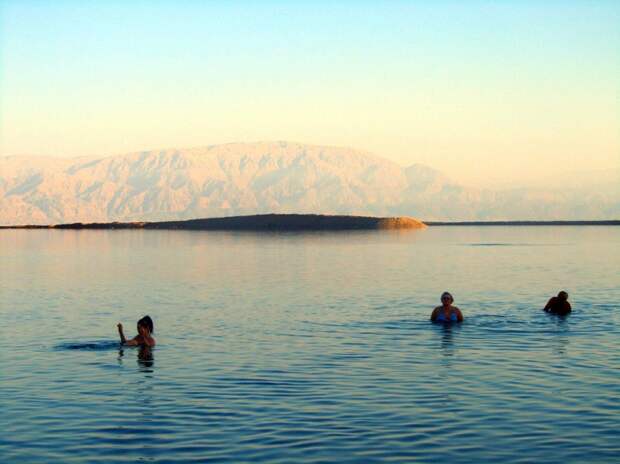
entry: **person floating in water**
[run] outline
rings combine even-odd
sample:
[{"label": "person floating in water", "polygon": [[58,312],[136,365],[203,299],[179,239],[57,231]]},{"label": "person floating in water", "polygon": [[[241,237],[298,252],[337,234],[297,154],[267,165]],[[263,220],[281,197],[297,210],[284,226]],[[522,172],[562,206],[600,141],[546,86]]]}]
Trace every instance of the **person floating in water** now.
[{"label": "person floating in water", "polygon": [[127,340],[123,332],[123,327],[121,323],[117,323],[118,330],[121,340],[121,344],[127,346],[153,347],[156,343],[154,338],[152,336],[153,330],[154,332],[153,322],[150,316],[146,315],[137,322],[137,327],[138,335],[131,340]]},{"label": "person floating in water", "polygon": [[568,293],[564,291],[560,291],[557,296],[550,298],[545,307],[544,306],[544,311],[555,314],[561,315],[565,315],[569,314],[572,310],[570,303],[568,301]]},{"label": "person floating in water", "polygon": [[454,299],[449,292],[444,292],[441,296],[442,305],[435,308],[431,315],[431,322],[463,322],[463,316],[459,308],[452,305]]}]

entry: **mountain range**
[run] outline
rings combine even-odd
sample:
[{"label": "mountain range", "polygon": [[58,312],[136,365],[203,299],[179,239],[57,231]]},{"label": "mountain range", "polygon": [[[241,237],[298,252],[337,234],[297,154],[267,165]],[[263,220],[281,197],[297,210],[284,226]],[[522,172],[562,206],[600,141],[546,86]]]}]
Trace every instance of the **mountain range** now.
[{"label": "mountain range", "polygon": [[0,158],[0,225],[69,223],[74,222],[157,221],[269,213],[306,213],[393,216],[411,216],[427,220],[581,220],[614,219],[620,217],[620,187],[612,185],[593,189],[522,189],[496,190],[468,187],[427,166],[416,164],[406,167],[369,153],[346,148],[309,145],[289,142],[260,142],[216,145],[202,148],[148,151],[100,158],[65,158],[14,156]]}]

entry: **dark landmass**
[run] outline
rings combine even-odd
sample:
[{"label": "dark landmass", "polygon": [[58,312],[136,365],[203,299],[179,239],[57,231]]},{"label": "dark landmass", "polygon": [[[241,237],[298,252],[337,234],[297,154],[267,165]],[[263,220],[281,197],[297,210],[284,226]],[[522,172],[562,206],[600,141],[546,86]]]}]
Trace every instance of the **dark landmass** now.
[{"label": "dark landmass", "polygon": [[199,219],[177,221],[147,222],[76,223],[51,225],[32,225],[0,226],[0,229],[153,229],[182,230],[261,231],[302,231],[408,229],[417,229],[429,226],[599,226],[620,225],[620,220],[566,221],[469,221],[457,222],[431,221],[425,222],[409,217],[393,217],[389,218],[360,216],[300,214],[265,214],[259,215]]},{"label": "dark landmass", "polygon": [[570,220],[566,221],[556,220],[554,221],[475,221],[453,222],[425,221],[424,223],[429,226],[572,226],[579,225],[577,226],[604,225],[602,226],[613,225],[615,226],[620,225],[620,220],[602,220],[582,221]]},{"label": "dark landmass", "polygon": [[25,229],[155,229],[242,231],[323,231],[356,230],[415,229],[426,227],[424,223],[413,218],[403,217],[382,218],[378,217],[317,215],[307,214],[266,214],[260,215],[199,219],[179,221],[147,222],[79,223],[48,225],[0,226],[0,228]]}]

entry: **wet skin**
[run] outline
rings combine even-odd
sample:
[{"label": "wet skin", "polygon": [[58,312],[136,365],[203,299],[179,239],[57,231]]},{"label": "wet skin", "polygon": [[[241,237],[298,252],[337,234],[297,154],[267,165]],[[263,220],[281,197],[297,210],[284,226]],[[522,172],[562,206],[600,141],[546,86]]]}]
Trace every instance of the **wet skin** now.
[{"label": "wet skin", "polygon": [[458,307],[452,305],[453,301],[452,297],[446,296],[441,296],[442,305],[435,308],[431,315],[431,321],[436,322],[440,315],[443,314],[445,321],[450,321],[452,313],[456,314],[457,322],[463,322],[463,317],[462,313]]}]

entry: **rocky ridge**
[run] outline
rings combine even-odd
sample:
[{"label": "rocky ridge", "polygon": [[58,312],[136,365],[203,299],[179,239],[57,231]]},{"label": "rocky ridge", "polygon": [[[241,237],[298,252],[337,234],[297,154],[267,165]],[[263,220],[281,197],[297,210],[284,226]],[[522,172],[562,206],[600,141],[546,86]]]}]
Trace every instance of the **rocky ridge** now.
[{"label": "rocky ridge", "polygon": [[307,145],[288,142],[262,142],[249,144],[226,144],[201,148],[148,151],[102,158],[57,158],[16,156],[0,158],[0,225],[21,224],[54,224],[75,222],[158,221],[273,213],[326,214],[387,216],[411,216],[429,220],[504,220],[605,219],[620,217],[620,196],[604,192],[569,192],[521,190],[497,191],[464,187],[434,169],[421,165],[404,167],[375,155],[346,148]]}]

